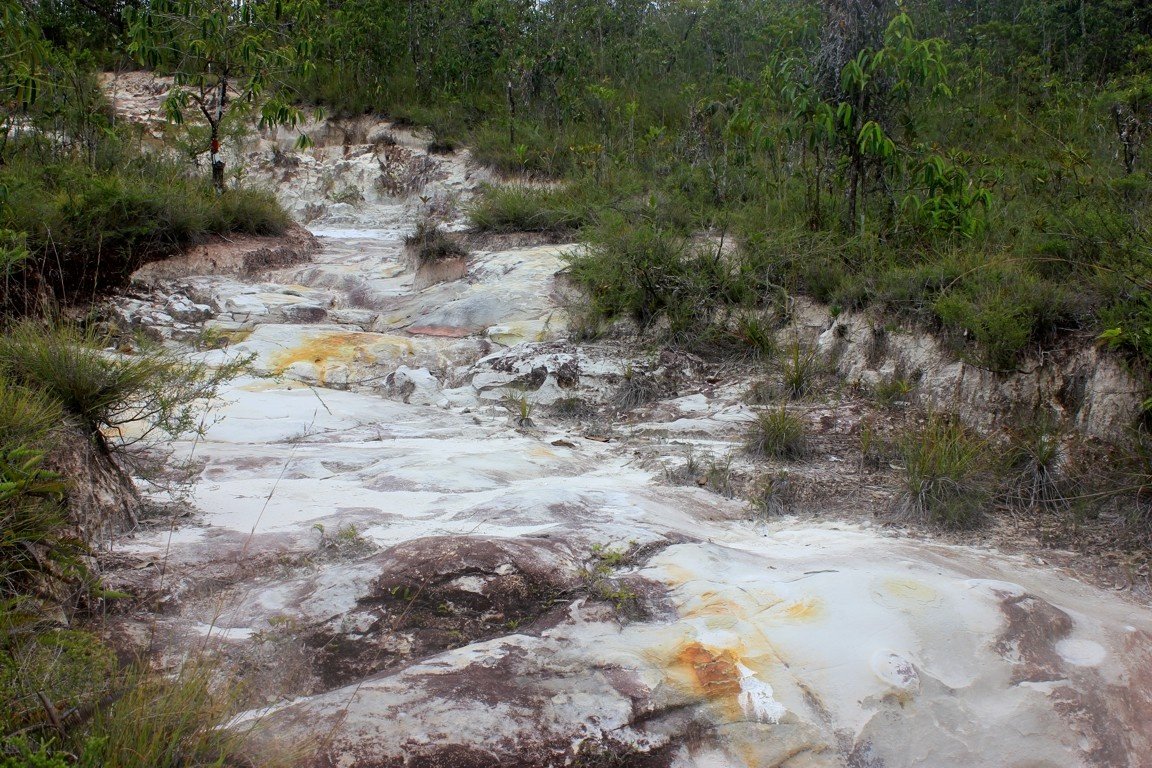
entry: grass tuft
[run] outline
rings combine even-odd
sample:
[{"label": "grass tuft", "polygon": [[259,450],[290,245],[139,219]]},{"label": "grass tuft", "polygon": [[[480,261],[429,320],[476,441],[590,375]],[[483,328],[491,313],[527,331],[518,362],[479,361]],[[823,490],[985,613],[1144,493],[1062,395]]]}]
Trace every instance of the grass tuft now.
[{"label": "grass tuft", "polygon": [[414,257],[418,266],[423,266],[454,258],[464,258],[468,255],[466,249],[439,224],[429,219],[422,219],[417,225],[414,231],[405,238],[405,244]]},{"label": "grass tuft", "polygon": [[808,453],[808,444],[804,422],[798,417],[790,413],[783,406],[778,409],[766,410],[760,413],[746,434],[746,451],[755,456],[791,460],[803,459]]},{"label": "grass tuft", "polygon": [[981,521],[992,496],[991,465],[991,450],[987,441],[966,428],[957,417],[946,414],[930,414],[921,429],[901,440],[900,451],[903,462],[903,491],[900,503],[903,512],[916,519],[952,529],[973,527]]}]

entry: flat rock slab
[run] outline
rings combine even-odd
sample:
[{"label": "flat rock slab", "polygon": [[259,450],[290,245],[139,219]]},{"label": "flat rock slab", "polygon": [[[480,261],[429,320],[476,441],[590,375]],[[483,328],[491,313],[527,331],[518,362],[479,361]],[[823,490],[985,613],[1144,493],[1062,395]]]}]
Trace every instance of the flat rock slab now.
[{"label": "flat rock slab", "polygon": [[[575,603],[566,622],[540,631],[480,642],[277,709],[261,719],[251,739],[261,749],[328,734],[314,764],[359,767],[386,765],[564,766],[581,744],[653,765],[716,766],[1103,766],[1148,765],[1152,623],[1141,609],[1102,599],[1095,591],[1012,562],[945,547],[911,545],[865,532],[818,528],[782,530],[726,545],[690,543],[670,546],[650,561],[642,576],[666,586],[673,614],[661,620],[623,623]],[[1027,584],[999,580],[1011,574]]]}]

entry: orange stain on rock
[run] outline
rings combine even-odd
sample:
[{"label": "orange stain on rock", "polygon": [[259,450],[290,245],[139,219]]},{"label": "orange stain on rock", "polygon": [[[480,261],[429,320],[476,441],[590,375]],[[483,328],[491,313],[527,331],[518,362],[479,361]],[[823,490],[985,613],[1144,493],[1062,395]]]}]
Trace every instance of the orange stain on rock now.
[{"label": "orange stain on rock", "polygon": [[738,659],[729,651],[712,652],[698,642],[694,642],[685,646],[676,656],[676,664],[687,673],[686,677],[699,694],[709,699],[736,697],[741,691],[741,676],[738,666]]},{"label": "orange stain on rock", "polygon": [[710,591],[700,594],[701,604],[686,612],[686,616],[696,617],[709,616],[728,616],[742,618],[747,614],[745,608],[722,597],[717,592]]}]

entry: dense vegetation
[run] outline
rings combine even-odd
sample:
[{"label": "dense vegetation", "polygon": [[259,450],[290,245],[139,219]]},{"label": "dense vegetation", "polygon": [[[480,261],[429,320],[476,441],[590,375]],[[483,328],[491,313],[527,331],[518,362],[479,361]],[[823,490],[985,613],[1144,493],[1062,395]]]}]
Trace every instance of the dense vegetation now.
[{"label": "dense vegetation", "polygon": [[[422,3],[362,0],[336,4],[314,36],[316,67],[297,80],[302,96],[341,112],[380,111],[429,125],[438,144],[472,143],[476,157],[510,174],[565,179],[565,191],[495,189],[474,213],[478,228],[551,231],[582,226],[595,248],[573,264],[573,275],[592,291],[599,315],[630,314],[642,322],[667,319],[678,339],[715,341],[718,326],[738,333],[731,310],[761,308],[781,292],[805,293],[846,310],[876,304],[964,340],[971,361],[998,370],[1013,369],[1025,354],[1056,345],[1068,330],[1084,330],[1141,359],[1152,357],[1152,311],[1148,302],[1151,184],[1140,146],[1152,120],[1152,10],[1133,0],[1106,2],[807,2],[800,0],[706,2],[445,0]],[[742,244],[739,259],[720,262],[688,246],[688,236],[703,230],[726,235]]]},{"label": "dense vegetation", "polygon": [[[288,220],[269,196],[231,186],[218,148],[223,136],[252,123],[296,126],[308,106],[342,115],[376,112],[429,128],[437,152],[469,144],[476,159],[505,173],[509,183],[489,188],[470,212],[476,230],[579,237],[589,244],[570,264],[570,274],[591,296],[582,333],[623,317],[694,350],[771,356],[788,296],[802,293],[842,311],[874,307],[945,333],[974,364],[1006,372],[1042,350],[1098,340],[1123,354],[1146,380],[1152,360],[1152,163],[1142,144],[1152,132],[1152,6],[1139,0],[333,0],[0,0],[0,369],[0,766],[224,764],[230,747],[213,727],[225,709],[198,674],[176,681],[113,674],[118,661],[84,631],[44,618],[55,605],[83,614],[107,598],[88,569],[84,542],[67,532],[67,480],[43,466],[67,424],[106,451],[100,431],[144,400],[175,430],[188,427],[186,405],[217,380],[153,350],[133,360],[106,355],[94,331],[16,318],[82,302],[123,281],[137,266],[213,233],[281,231]],[[974,521],[992,497],[987,443],[954,420],[936,416],[894,449],[907,470],[906,511],[957,527]],[[181,152],[157,153],[142,132],[116,121],[98,86],[97,71],[137,65],[173,75],[177,86],[164,104]],[[1054,505],[1073,493],[1052,481],[1055,441],[1045,432],[1013,443],[1014,494],[1032,505]],[[746,438],[750,454],[796,460],[809,450],[802,424],[783,407],[765,412]],[[786,397],[806,395],[814,361],[798,344],[783,364]],[[430,221],[409,244],[427,260],[453,255],[455,245]],[[1148,488],[1143,468],[1132,487]]]}]

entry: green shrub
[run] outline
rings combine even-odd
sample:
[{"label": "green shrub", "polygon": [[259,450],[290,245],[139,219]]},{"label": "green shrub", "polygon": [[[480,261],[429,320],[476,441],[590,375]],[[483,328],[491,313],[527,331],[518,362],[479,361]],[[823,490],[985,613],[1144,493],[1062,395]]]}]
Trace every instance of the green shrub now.
[{"label": "green shrub", "polygon": [[991,498],[992,486],[990,477],[991,453],[988,443],[967,429],[958,418],[949,415],[931,414],[921,429],[901,439],[899,446],[903,467],[903,491],[901,505],[905,513],[918,519],[948,528],[967,528],[979,523]]},{"label": "green shrub", "polygon": [[69,580],[83,573],[83,566],[78,557],[84,549],[64,531],[66,519],[60,501],[64,488],[63,478],[42,468],[45,454],[54,444],[54,433],[63,418],[63,411],[59,404],[36,392],[14,384],[0,376],[0,602],[17,596],[50,590],[52,583]]},{"label": "green shrub", "polygon": [[228,190],[217,199],[207,226],[209,232],[222,234],[234,232],[255,235],[281,235],[291,224],[291,219],[287,213],[280,205],[272,193],[261,190],[242,188]]},{"label": "green shrub", "polygon": [[[22,233],[28,256],[20,260],[19,280],[0,283],[6,303],[15,304],[21,292],[51,291],[58,300],[77,302],[124,283],[139,266],[172,253],[211,234],[237,232],[266,235],[282,233],[290,220],[269,193],[237,188],[217,197],[205,181],[188,177],[183,167],[146,157],[134,158],[105,170],[66,157],[48,162],[20,155],[0,167],[0,189],[7,190],[0,212],[0,230]],[[12,273],[11,259],[0,256],[0,271]],[[6,254],[11,237],[5,237],[0,248]]]},{"label": "green shrub", "polygon": [[696,244],[686,237],[644,220],[630,220],[615,214],[588,232],[589,245],[568,256],[570,278],[590,295],[590,313],[599,318],[631,317],[643,329],[662,322],[670,341],[707,353],[718,340],[733,337],[730,325],[733,309],[740,307],[753,308],[765,298],[756,292],[754,284],[726,255],[718,253],[711,244]]},{"label": "green shrub", "polygon": [[745,435],[745,446],[747,451],[754,456],[793,460],[800,459],[806,456],[808,452],[806,429],[804,423],[800,418],[789,413],[785,408],[761,411]]},{"label": "green shrub", "polygon": [[573,148],[585,142],[573,136],[566,135],[561,131],[554,132],[545,126],[522,121],[514,122],[512,136],[505,121],[486,123],[471,134],[471,155],[474,160],[505,175],[524,175],[538,177],[559,178],[572,173],[576,167],[576,158]]},{"label": "green shrub", "polygon": [[995,370],[1013,370],[1028,349],[1064,326],[1076,327],[1080,312],[1070,292],[1061,286],[1019,271],[989,267],[986,271],[969,273],[935,302],[934,311],[944,326],[969,338],[976,344],[976,362]]},{"label": "green shrub", "polygon": [[463,258],[467,256],[467,250],[440,225],[429,219],[422,219],[417,225],[414,231],[405,238],[405,244],[413,255],[418,266],[422,266],[453,258]]},{"label": "green shrub", "polygon": [[8,733],[43,721],[47,714],[39,696],[45,697],[58,712],[66,712],[74,708],[86,708],[95,704],[111,691],[117,666],[114,653],[90,633],[78,630],[53,629],[32,624],[9,623],[7,627],[0,627],[0,640],[5,652],[0,654],[0,733]]}]

